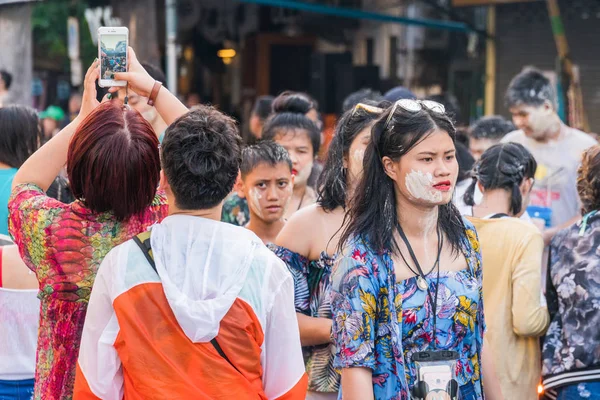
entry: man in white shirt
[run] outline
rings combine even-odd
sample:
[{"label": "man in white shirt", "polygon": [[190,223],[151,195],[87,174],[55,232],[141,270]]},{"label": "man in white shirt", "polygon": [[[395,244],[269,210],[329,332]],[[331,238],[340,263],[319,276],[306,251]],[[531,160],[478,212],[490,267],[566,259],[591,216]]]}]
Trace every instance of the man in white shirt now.
[{"label": "man in white shirt", "polygon": [[531,205],[545,208],[550,214],[551,227],[544,232],[544,239],[547,244],[557,231],[571,224],[580,217],[580,206],[576,186],[577,169],[580,163],[582,152],[598,142],[582,131],[564,125],[557,113],[557,102],[556,93],[549,79],[536,69],[526,69],[513,78],[506,92],[505,101],[512,115],[513,121],[518,130],[507,134],[501,142],[514,142],[522,144],[532,153],[538,164],[535,183],[531,196]]}]

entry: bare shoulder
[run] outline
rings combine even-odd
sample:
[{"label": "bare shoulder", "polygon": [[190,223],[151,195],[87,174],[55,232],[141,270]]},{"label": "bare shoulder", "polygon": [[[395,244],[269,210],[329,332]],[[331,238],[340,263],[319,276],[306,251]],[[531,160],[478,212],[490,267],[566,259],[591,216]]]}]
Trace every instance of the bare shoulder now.
[{"label": "bare shoulder", "polygon": [[307,257],[308,257],[311,249],[311,244],[316,223],[324,214],[323,210],[316,204],[312,204],[301,209],[294,213],[290,219],[288,220],[276,239],[275,244]]}]

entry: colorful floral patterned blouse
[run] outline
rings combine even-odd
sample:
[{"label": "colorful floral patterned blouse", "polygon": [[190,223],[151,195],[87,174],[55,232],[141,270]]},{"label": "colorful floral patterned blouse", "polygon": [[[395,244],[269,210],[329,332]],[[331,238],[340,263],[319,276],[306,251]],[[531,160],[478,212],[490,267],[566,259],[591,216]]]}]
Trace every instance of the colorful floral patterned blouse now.
[{"label": "colorful floral patterned blouse", "polygon": [[[281,259],[285,262],[294,279],[295,301],[296,311],[311,317],[332,318],[330,298],[331,288],[330,277],[334,259],[323,251],[318,260],[311,260],[286,248],[274,245],[267,246]],[[303,350],[309,382],[308,387],[309,391],[329,393],[337,393],[340,385],[340,374],[333,366],[334,346],[327,344],[315,346],[304,347]]]},{"label": "colorful floral patterned blouse", "polygon": [[81,335],[88,302],[97,269],[105,256],[113,247],[129,239],[165,217],[168,211],[165,196],[157,195],[149,208],[125,222],[117,222],[109,213],[95,214],[78,201],[68,205],[49,197],[35,184],[18,185],[13,191],[9,203],[9,230],[14,239],[27,266],[35,273],[39,281],[41,306],[34,399],[71,399],[75,375],[75,370]]},{"label": "colorful floral patterned blouse", "polygon": [[[355,239],[350,242],[348,257],[342,258],[332,274],[332,308],[334,317],[333,326],[335,340],[337,347],[334,364],[337,368],[360,367],[370,368],[373,372],[373,388],[376,399],[408,399],[417,374],[411,357],[415,352],[433,349],[429,346],[433,340],[432,305],[426,292],[418,289],[415,277],[396,283],[391,253],[376,253],[362,240]],[[482,293],[482,280],[481,257],[477,236],[471,223],[465,220],[466,233],[462,242],[462,250],[469,267],[460,271],[440,271],[437,308],[437,349],[458,351],[460,357],[457,363],[456,372],[463,400],[483,400],[480,372],[480,357],[483,344],[484,323]],[[432,272],[427,278],[430,289],[434,294],[438,275]]]},{"label": "colorful floral patterned blouse", "polygon": [[237,193],[231,193],[225,200],[223,205],[222,212],[221,221],[240,226],[244,227],[248,223],[250,219],[250,215],[247,200],[244,198],[240,198]]}]

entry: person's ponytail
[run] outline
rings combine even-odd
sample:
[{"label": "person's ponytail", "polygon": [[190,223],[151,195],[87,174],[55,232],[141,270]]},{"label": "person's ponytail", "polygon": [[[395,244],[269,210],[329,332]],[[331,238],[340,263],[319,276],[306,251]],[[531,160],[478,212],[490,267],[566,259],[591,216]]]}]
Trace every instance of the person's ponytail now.
[{"label": "person's ponytail", "polygon": [[523,197],[520,188],[524,180],[533,178],[537,167],[537,163],[531,153],[525,149],[522,145],[515,143],[501,143],[493,146],[486,150],[476,164],[473,173],[474,179],[464,195],[464,200],[467,205],[474,206],[475,204],[474,195],[478,181],[485,191],[500,189],[507,191],[510,195],[509,211],[513,215],[519,215],[523,207]]},{"label": "person's ponytail", "polygon": [[[511,195],[510,210],[513,215],[517,215],[521,212],[522,206],[522,195],[520,189],[520,183],[515,180],[513,184]],[[522,177],[521,180],[522,182]]]},{"label": "person's ponytail", "polygon": [[471,207],[475,205],[475,192],[478,181],[476,176],[472,176],[472,181],[464,194],[463,199],[466,205],[471,206]]}]

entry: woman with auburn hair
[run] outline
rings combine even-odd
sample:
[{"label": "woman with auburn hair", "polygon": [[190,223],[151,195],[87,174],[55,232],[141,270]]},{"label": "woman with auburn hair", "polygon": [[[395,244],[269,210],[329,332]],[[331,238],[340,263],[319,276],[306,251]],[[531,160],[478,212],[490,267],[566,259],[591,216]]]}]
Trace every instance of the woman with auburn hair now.
[{"label": "woman with auburn hair", "polygon": [[[160,163],[157,137],[149,123],[137,112],[119,103],[107,101],[109,96],[100,105],[96,99],[95,81],[99,78],[98,60],[86,72],[81,110],[78,117],[30,157],[22,166],[14,177],[12,194],[9,203],[9,229],[27,266],[36,274],[39,284],[41,306],[34,399],[72,399],[76,362],[87,305],[98,266],[110,249],[143,231],[167,215],[166,198],[155,192],[159,182]],[[188,110],[165,89],[158,86],[158,94],[153,91],[155,104],[163,119],[169,124]],[[65,163],[76,201],[71,204],[64,204],[47,196],[46,191]],[[153,81],[139,63],[130,48],[130,65],[127,79],[131,88],[140,94],[140,87],[152,87]]]},{"label": "woman with auburn hair", "polygon": [[596,400],[600,399],[600,383],[597,379],[600,375],[600,337],[597,329],[600,324],[600,257],[598,251],[600,240],[600,145],[595,145],[584,152],[582,162],[578,172],[577,187],[582,205],[583,219],[554,236],[550,246],[550,258],[547,279],[546,295],[550,317],[550,325],[543,341],[542,358],[542,372],[543,384],[547,394],[559,400],[583,399]]}]

